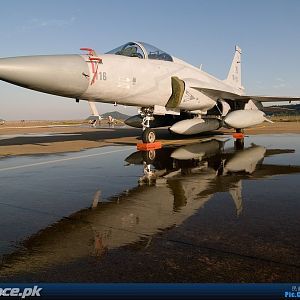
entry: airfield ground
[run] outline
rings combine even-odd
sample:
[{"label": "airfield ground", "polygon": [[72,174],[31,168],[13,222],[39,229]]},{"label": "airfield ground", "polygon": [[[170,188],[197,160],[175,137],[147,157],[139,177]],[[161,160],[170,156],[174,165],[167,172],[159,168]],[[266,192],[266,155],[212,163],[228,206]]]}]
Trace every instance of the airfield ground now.
[{"label": "airfield ground", "polygon": [[[196,144],[203,139],[204,135],[189,137],[170,135],[166,129],[157,129],[157,138],[166,146],[158,157],[155,166],[159,174],[165,167],[173,171],[173,175],[158,179],[156,184],[145,184],[141,179],[145,171],[143,162],[138,159],[135,146],[140,140],[141,130],[122,126],[94,128],[75,122],[8,122],[0,127],[0,191],[0,282],[227,282],[300,282],[299,231],[300,194],[298,185],[300,178],[300,145],[299,140],[300,122],[286,122],[266,123],[246,130],[245,151],[251,151],[251,159],[245,161],[245,156],[232,152],[233,140],[229,138],[233,130],[220,130],[215,133],[222,141],[223,156],[215,155],[204,158],[204,163],[196,166],[194,162],[182,163],[182,175],[176,173],[176,165],[170,164],[170,156],[176,145]],[[248,169],[247,174],[225,173],[226,161]],[[258,164],[257,172],[251,169]],[[138,162],[129,164],[130,159]],[[81,154],[72,152],[84,150]]]},{"label": "airfield ground", "polygon": [[[35,154],[42,154],[66,152],[80,151],[86,149],[114,145],[134,145],[140,142],[140,138],[141,130],[122,126],[116,126],[112,129],[105,125],[100,128],[92,128],[87,125],[82,125],[77,121],[60,122],[32,121],[24,122],[8,122],[4,125],[0,126],[0,156]],[[277,122],[272,124],[268,123],[264,123],[258,126],[245,130],[245,135],[300,133],[300,122]],[[200,136],[186,136],[170,135],[166,129],[157,129],[157,138],[161,141],[163,145],[173,144],[192,143],[198,140]],[[220,134],[230,134],[234,132],[233,130],[220,129],[215,133]]]}]

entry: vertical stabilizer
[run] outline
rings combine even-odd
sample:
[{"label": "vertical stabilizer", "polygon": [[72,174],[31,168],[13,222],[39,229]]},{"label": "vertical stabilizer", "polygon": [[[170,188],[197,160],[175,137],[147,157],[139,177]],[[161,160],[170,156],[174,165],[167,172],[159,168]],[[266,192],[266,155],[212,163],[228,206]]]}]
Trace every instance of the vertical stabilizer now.
[{"label": "vertical stabilizer", "polygon": [[235,53],[229,72],[226,80],[224,81],[228,84],[235,88],[243,90],[241,79],[241,49],[237,46],[235,46]]}]

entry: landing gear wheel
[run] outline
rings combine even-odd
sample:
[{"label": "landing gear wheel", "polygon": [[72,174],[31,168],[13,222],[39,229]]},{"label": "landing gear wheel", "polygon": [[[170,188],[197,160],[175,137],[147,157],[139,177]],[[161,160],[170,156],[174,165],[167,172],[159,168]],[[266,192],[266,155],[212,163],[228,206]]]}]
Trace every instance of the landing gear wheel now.
[{"label": "landing gear wheel", "polygon": [[143,143],[154,143],[156,139],[155,131],[150,128],[147,128],[143,131],[142,138]]},{"label": "landing gear wheel", "polygon": [[143,151],[143,160],[147,165],[152,164],[153,164],[153,163],[155,160],[156,155],[156,151],[154,150],[150,150],[148,151]]}]

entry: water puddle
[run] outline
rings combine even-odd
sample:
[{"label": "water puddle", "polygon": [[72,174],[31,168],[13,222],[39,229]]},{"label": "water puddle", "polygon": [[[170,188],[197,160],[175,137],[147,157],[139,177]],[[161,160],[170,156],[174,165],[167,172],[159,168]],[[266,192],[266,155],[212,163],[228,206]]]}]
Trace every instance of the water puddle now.
[{"label": "water puddle", "polygon": [[[0,166],[0,253],[3,258],[2,272],[12,274],[40,270],[87,257],[100,257],[111,250],[145,241],[145,248],[157,234],[177,228],[182,235],[179,239],[196,244],[200,242],[209,247],[266,257],[288,264],[299,266],[300,200],[300,144],[298,135],[271,135],[267,136],[252,136],[237,144],[230,138],[212,139],[188,145],[165,147],[161,149],[143,152],[128,146],[98,148],[81,152],[56,155],[14,157],[2,160]],[[276,248],[278,255],[273,253],[271,247]],[[256,248],[252,242],[258,238]]]}]

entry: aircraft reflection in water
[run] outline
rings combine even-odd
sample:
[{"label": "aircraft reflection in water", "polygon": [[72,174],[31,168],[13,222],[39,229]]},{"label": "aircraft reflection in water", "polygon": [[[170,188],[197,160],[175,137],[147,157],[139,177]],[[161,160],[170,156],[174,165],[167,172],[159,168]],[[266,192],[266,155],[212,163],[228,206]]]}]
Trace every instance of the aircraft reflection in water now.
[{"label": "aircraft reflection in water", "polygon": [[1,268],[1,275],[11,275],[24,272],[43,270],[44,268],[70,262],[86,256],[100,256],[107,250],[138,242],[144,242],[143,247],[149,245],[153,235],[160,231],[182,223],[199,209],[217,192],[229,192],[235,203],[238,216],[242,211],[242,180],[247,178],[256,179],[282,174],[300,173],[300,167],[271,165],[262,164],[265,157],[277,154],[294,152],[294,150],[267,149],[261,146],[253,145],[248,148],[241,150],[230,149],[225,151],[223,146],[226,142],[213,139],[199,143],[175,148],[171,147],[145,152],[135,152],[126,158],[127,164],[144,164],[144,175],[140,180],[138,186],[114,198],[109,202],[101,202],[101,192],[97,191],[92,202],[91,208],[82,210],[39,232],[23,242],[25,250],[21,250],[9,256],[4,263],[10,268]]},{"label": "aircraft reflection in water", "polygon": [[[251,147],[244,149],[243,140],[236,140],[234,149],[224,151],[223,147],[226,142],[215,139],[211,139],[197,144],[193,144],[176,148],[167,148],[156,150],[152,150],[145,152],[136,152],[130,155],[126,160],[129,164],[144,164],[144,176],[140,178],[140,183],[149,184],[160,184],[163,182],[173,191],[174,197],[174,207],[182,207],[189,206],[189,201],[197,200],[197,208],[201,207],[212,196],[218,192],[229,192],[236,206],[237,216],[242,212],[242,179],[253,178],[260,178],[273,175],[291,173],[295,170],[299,171],[300,168],[282,166],[266,165],[262,165],[264,157],[271,155],[294,152],[294,150],[267,149],[264,147],[252,144]],[[155,169],[151,171],[151,164]]]}]

